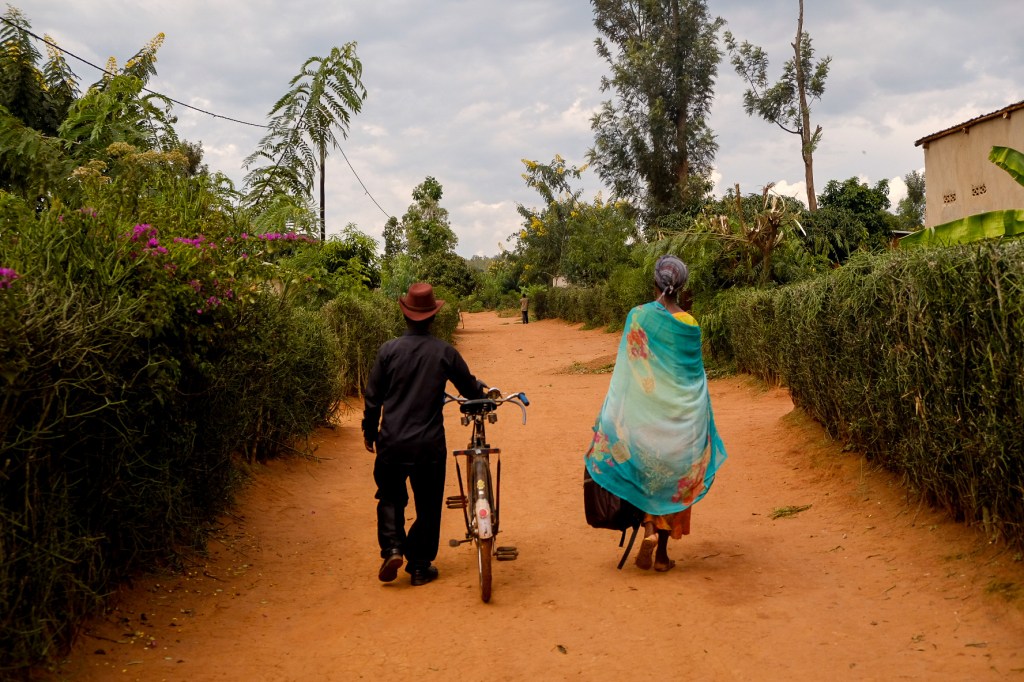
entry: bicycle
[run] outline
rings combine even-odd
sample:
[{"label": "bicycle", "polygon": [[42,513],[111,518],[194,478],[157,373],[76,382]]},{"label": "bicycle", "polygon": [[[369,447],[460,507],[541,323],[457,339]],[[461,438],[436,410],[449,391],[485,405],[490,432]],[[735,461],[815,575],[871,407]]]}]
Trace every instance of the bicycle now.
[{"label": "bicycle", "polygon": [[[519,551],[513,546],[495,546],[495,538],[499,531],[500,478],[501,472],[500,449],[491,447],[486,438],[486,423],[495,423],[497,419],[496,409],[502,404],[513,403],[521,407],[524,425],[526,421],[526,407],[530,404],[525,394],[521,392],[502,397],[499,389],[491,388],[484,399],[466,399],[445,394],[444,405],[454,401],[460,405],[462,426],[473,426],[467,449],[452,451],[455,459],[460,495],[446,497],[446,506],[450,509],[462,509],[466,528],[466,536],[463,540],[451,539],[448,545],[455,547],[468,542],[474,542],[476,547],[481,600],[489,603],[492,588],[491,556],[500,561],[516,560]],[[459,457],[466,457],[466,477],[464,486]],[[496,475],[493,481],[491,474],[491,455],[496,459]]]}]

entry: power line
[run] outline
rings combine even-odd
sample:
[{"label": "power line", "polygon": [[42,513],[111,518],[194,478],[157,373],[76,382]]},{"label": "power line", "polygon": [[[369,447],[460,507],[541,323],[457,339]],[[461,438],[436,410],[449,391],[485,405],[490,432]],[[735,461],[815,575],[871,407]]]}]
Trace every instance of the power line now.
[{"label": "power line", "polygon": [[379,204],[369,191],[353,167],[343,149],[339,146],[338,148],[353,174],[364,190],[366,194],[370,199],[386,217],[391,218],[393,217]]},{"label": "power line", "polygon": [[[16,24],[5,17],[0,16],[0,20],[39,41],[109,76],[114,77],[118,75],[85,59],[21,26]],[[212,117],[243,125],[265,129],[269,129],[272,127],[264,124],[257,124],[222,115],[191,105],[142,86],[143,91],[157,96],[184,107]],[[377,202],[359,176],[342,148],[338,145],[338,149],[341,153],[352,173],[359,183],[368,197],[387,218],[393,217]]]},{"label": "power line", "polygon": [[[5,17],[0,16],[0,20],[45,44],[71,57],[112,77],[118,75],[85,59],[23,27],[17,25]],[[183,102],[147,88],[143,87],[144,91],[162,98],[179,105],[213,117],[248,126],[263,128],[270,128],[266,125],[251,123],[205,110]]]}]

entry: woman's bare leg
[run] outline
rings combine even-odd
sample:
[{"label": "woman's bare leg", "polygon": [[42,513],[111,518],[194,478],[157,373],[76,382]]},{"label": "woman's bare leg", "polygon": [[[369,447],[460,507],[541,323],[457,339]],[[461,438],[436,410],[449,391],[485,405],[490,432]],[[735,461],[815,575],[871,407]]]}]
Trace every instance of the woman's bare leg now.
[{"label": "woman's bare leg", "polygon": [[661,531],[657,531],[653,521],[646,521],[644,524],[644,538],[641,543],[636,556],[635,562],[638,567],[645,570],[651,569],[655,562],[653,558]]},{"label": "woman's bare leg", "polygon": [[669,558],[667,551],[668,542],[670,535],[669,531],[661,530],[657,530],[657,543],[653,565],[655,570],[663,572],[671,569],[676,564],[673,560]]}]

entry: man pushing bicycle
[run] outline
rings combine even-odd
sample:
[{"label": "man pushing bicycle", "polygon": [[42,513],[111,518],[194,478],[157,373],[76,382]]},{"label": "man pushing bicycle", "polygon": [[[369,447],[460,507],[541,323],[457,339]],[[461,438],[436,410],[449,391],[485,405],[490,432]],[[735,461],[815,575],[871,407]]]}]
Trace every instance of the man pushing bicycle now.
[{"label": "man pushing bicycle", "polygon": [[[394,581],[403,562],[414,586],[426,584],[439,576],[433,563],[438,551],[447,454],[442,411],[446,384],[450,380],[464,398],[483,398],[486,385],[476,379],[457,350],[447,343],[431,335],[430,326],[445,301],[435,298],[432,286],[427,283],[415,283],[398,301],[406,320],[407,330],[402,336],[385,342],[379,349],[365,389],[362,428],[366,450],[376,453],[373,476],[377,487],[377,531],[382,563],[377,576],[383,582]],[[408,503],[407,479],[412,487],[416,517],[407,534],[405,527],[405,509]]]}]

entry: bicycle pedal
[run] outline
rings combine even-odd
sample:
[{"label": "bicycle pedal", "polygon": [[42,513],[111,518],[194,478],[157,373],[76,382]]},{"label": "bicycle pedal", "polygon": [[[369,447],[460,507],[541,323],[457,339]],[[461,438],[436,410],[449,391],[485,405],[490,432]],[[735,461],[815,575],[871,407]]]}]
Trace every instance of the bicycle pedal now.
[{"label": "bicycle pedal", "polygon": [[519,553],[516,547],[512,546],[502,546],[495,549],[495,558],[500,561],[509,561],[517,559]]},{"label": "bicycle pedal", "polygon": [[450,509],[465,509],[467,505],[467,500],[465,496],[459,495],[454,496],[450,496],[446,498],[446,507]]}]

